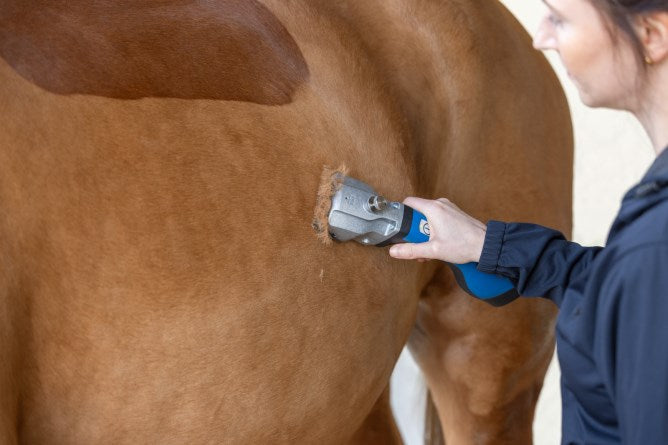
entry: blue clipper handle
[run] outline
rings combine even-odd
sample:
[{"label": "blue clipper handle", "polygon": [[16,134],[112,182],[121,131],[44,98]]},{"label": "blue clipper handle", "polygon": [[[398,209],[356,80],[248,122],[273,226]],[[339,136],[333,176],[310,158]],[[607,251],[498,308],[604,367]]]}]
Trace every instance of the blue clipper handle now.
[{"label": "blue clipper handle", "polygon": [[[490,274],[478,271],[476,267],[477,263],[473,262],[462,264],[454,264],[445,262],[453,272],[459,286],[465,291],[471,295],[495,306],[501,306],[510,302],[519,296],[515,287],[509,279],[494,274]],[[407,234],[403,237],[403,241],[413,243],[420,243],[429,241],[429,228],[426,217],[420,212],[405,205],[404,218],[410,217],[410,227]]]}]

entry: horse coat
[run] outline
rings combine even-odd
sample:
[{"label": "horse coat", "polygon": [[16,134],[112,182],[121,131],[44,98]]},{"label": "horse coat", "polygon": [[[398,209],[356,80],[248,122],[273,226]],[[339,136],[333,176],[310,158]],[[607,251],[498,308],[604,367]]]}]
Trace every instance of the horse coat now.
[{"label": "horse coat", "polygon": [[570,231],[572,139],[566,103],[553,73],[510,14],[497,1],[429,0],[340,1],[206,0],[24,2],[6,0],[0,4],[0,355],[0,443],[392,443],[400,440],[391,419],[386,389],[392,369],[406,340],[425,373],[447,439],[457,443],[529,442],[534,404],[553,348],[554,308],[546,301],[519,301],[497,310],[462,294],[447,269],[433,261],[423,265],[392,260],[385,250],[350,244],[323,245],[310,227],[322,167],[346,164],[351,173],[387,196],[446,196],[479,219],[527,220]]}]

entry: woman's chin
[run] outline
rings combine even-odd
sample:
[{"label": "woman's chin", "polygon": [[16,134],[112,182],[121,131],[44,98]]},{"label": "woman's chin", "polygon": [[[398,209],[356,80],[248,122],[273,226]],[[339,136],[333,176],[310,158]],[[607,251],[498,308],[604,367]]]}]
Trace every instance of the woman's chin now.
[{"label": "woman's chin", "polygon": [[598,102],[594,101],[591,97],[581,94],[580,93],[580,98],[582,103],[588,107],[592,108],[596,108],[601,106]]},{"label": "woman's chin", "polygon": [[588,107],[593,108],[606,107],[610,107],[605,104],[598,98],[585,90],[578,88],[579,96],[582,103]]},{"label": "woman's chin", "polygon": [[596,99],[596,95],[591,94],[590,89],[586,87],[569,73],[569,77],[573,83],[577,90],[581,101],[586,106],[594,108],[601,106],[600,101]]},{"label": "woman's chin", "polygon": [[581,102],[588,107],[593,108],[608,108],[618,110],[629,110],[629,100],[628,95],[621,94],[617,91],[612,91],[600,88],[598,92],[595,92],[588,88],[583,88],[581,84],[575,83],[578,91]]}]

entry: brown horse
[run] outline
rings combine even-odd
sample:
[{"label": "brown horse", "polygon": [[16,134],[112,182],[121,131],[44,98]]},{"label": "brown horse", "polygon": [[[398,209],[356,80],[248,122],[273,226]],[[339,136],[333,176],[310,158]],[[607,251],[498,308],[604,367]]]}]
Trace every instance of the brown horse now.
[{"label": "brown horse", "polygon": [[497,310],[462,294],[443,265],[406,263],[390,259],[386,251],[353,244],[323,245],[309,228],[322,166],[346,163],[352,173],[388,196],[446,196],[479,218],[522,219],[570,229],[571,133],[565,99],[544,58],[531,50],[527,36],[500,4],[492,0],[370,0],[360,1],[302,0],[134,1],[71,0],[64,2],[4,0],[0,6],[0,443],[398,443],[386,391],[391,370],[407,338],[426,375],[448,439],[455,443],[529,443],[533,408],[552,349],[553,308],[545,301],[519,301]]}]

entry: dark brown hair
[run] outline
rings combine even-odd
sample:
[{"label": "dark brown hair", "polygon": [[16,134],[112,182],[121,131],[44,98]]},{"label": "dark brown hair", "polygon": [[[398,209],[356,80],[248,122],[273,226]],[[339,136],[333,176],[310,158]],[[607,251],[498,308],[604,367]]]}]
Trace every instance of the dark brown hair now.
[{"label": "dark brown hair", "polygon": [[622,31],[624,36],[632,45],[636,49],[635,54],[641,66],[645,67],[644,60],[645,55],[642,43],[633,26],[633,19],[644,13],[660,11],[668,11],[668,0],[589,0],[608,20],[609,24],[614,25],[610,30],[613,41],[619,37],[618,29]]}]

